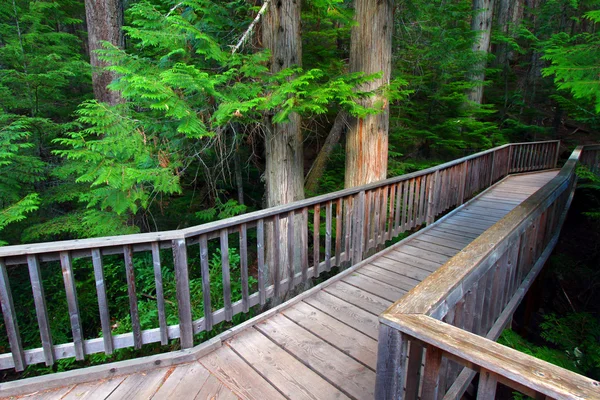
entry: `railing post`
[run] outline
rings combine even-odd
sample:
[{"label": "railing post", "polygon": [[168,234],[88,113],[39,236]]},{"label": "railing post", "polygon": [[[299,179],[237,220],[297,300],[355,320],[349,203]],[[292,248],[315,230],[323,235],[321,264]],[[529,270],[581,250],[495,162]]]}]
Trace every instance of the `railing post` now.
[{"label": "railing post", "polygon": [[508,147],[509,152],[508,153],[507,164],[506,175],[507,177],[510,173],[512,169],[512,164],[513,150],[513,146],[511,143]]},{"label": "railing post", "polygon": [[495,157],[496,151],[495,151],[491,153],[491,163],[490,174],[490,178],[488,186],[489,188],[494,182],[495,163]]},{"label": "railing post", "polygon": [[6,267],[4,260],[0,258],[0,301],[5,324],[13,360],[16,371],[23,371],[25,367],[25,358],[22,345],[21,337],[19,331],[16,315]]},{"label": "railing post", "polygon": [[435,220],[436,211],[436,205],[437,205],[440,192],[439,187],[439,181],[440,171],[439,169],[434,172],[433,180],[429,180],[428,197],[428,205],[426,213],[426,224],[428,225],[432,224]]},{"label": "railing post", "polygon": [[554,159],[554,168],[557,168],[558,164],[558,160],[560,152],[560,148],[561,142],[560,140],[556,142],[556,151]]},{"label": "railing post", "polygon": [[387,325],[379,323],[378,355],[377,360],[375,394],[375,399],[381,400],[394,399],[403,399],[404,395],[404,372],[407,347],[408,342],[406,336],[396,329]]},{"label": "railing post", "polygon": [[177,239],[172,241],[176,282],[176,291],[179,316],[180,338],[181,347],[184,349],[193,347],[193,333],[191,307],[189,283],[189,275],[187,259],[186,239]]}]

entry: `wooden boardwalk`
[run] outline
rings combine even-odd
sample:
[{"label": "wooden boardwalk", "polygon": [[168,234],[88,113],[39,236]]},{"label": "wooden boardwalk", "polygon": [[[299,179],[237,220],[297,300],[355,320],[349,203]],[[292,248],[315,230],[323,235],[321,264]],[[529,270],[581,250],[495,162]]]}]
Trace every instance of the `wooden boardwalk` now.
[{"label": "wooden boardwalk", "polygon": [[556,176],[557,170],[508,177],[449,216],[414,234],[410,238],[379,253],[351,273],[330,279],[319,291],[245,330],[228,340],[217,350],[203,357],[197,362],[95,382],[66,387],[35,395],[36,399],[237,399],[369,399],[374,397],[378,325],[378,315],[546,183]]}]

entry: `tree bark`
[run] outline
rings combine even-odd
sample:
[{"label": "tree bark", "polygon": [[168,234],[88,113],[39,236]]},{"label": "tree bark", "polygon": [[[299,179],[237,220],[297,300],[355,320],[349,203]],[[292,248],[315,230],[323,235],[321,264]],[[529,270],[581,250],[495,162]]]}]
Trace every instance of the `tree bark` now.
[{"label": "tree bark", "polygon": [[348,117],[346,113],[340,110],[331,129],[311,168],[306,177],[304,186],[305,192],[309,193],[309,195],[316,192],[319,186],[319,180],[323,175],[328,159],[341,137],[345,126],[346,126]]},{"label": "tree bark", "polygon": [[472,30],[477,31],[478,35],[475,40],[472,48],[474,52],[481,54],[482,59],[475,67],[471,78],[477,85],[469,92],[469,100],[481,104],[483,100],[483,84],[485,77],[486,60],[485,59],[489,51],[490,44],[492,23],[494,4],[494,0],[473,0],[473,9],[475,14],[472,19],[471,26]]},{"label": "tree bark", "polygon": [[[304,199],[304,186],[303,143],[301,127],[301,117],[294,113],[289,116],[289,122],[283,123],[272,123],[272,115],[265,116],[265,140],[266,168],[265,172],[266,190],[266,207],[272,207]],[[271,73],[277,73],[286,68],[296,65],[301,65],[302,52],[300,30],[300,0],[279,0],[272,3],[268,12],[264,15],[262,31],[264,47],[271,51],[270,68]],[[280,238],[273,237],[272,226],[267,225],[267,260],[272,278],[277,268],[282,279],[287,276],[288,255],[287,226],[287,220],[283,217],[280,224]],[[280,248],[280,260],[274,260],[272,248],[276,240]],[[299,238],[301,220],[295,219],[295,238]],[[295,251],[295,259],[300,260],[300,251]]]},{"label": "tree bark", "polygon": [[[381,72],[383,76],[364,85],[360,89],[371,91],[376,90],[390,81],[393,25],[393,0],[355,0],[355,20],[357,24],[352,27],[350,53],[350,71],[371,74]],[[363,106],[380,108],[381,112],[375,115],[369,115],[363,118],[350,118],[346,144],[346,164],[345,187],[351,187],[385,179],[387,174],[388,150],[389,107],[387,101],[380,93],[360,101]]]},{"label": "tree bark", "polygon": [[100,60],[96,50],[102,49],[102,42],[106,41],[116,46],[124,47],[124,39],[122,31],[123,19],[123,8],[121,0],[85,0],[86,17],[88,32],[88,41],[90,56],[90,62],[93,70],[92,81],[94,94],[97,101],[106,103],[113,105],[122,102],[121,94],[106,88],[115,78],[115,72],[103,70],[108,64]]}]

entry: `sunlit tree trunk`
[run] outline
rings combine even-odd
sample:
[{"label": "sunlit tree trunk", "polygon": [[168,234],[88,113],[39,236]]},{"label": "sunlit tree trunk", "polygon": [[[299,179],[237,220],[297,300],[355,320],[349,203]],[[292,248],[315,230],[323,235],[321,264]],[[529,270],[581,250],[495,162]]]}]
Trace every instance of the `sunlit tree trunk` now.
[{"label": "sunlit tree trunk", "polygon": [[[266,115],[265,128],[265,143],[266,165],[265,175],[266,189],[266,207],[272,207],[292,202],[304,198],[304,186],[303,144],[300,115],[292,113],[286,123],[272,123],[272,115]],[[271,51],[270,72],[276,73],[286,68],[301,64],[302,49],[300,31],[300,0],[278,0],[270,4],[268,12],[264,15],[262,31],[263,45]],[[287,221],[282,218],[280,226],[280,237],[274,239],[271,225],[267,228],[267,257],[272,277],[277,267],[281,278],[287,276],[288,255],[287,250],[288,245],[287,236]],[[273,245],[276,240],[280,247],[280,255],[279,260],[275,260],[273,254]],[[299,260],[300,254],[299,249],[294,256]],[[299,231],[300,224],[296,223],[297,230]]]},{"label": "sunlit tree trunk", "polygon": [[[382,76],[364,85],[363,90],[375,90],[390,82],[393,23],[393,0],[355,0],[355,20],[357,25],[352,28],[350,54],[350,71],[371,74],[381,72]],[[346,142],[346,164],[345,187],[351,187],[385,179],[387,174],[388,152],[389,107],[386,99],[379,94],[360,101],[364,106],[381,108],[381,112],[375,115],[369,115],[363,118],[350,118]]]},{"label": "sunlit tree trunk", "polygon": [[483,83],[485,79],[486,57],[489,51],[490,46],[492,22],[494,5],[494,0],[473,0],[473,9],[475,14],[471,23],[471,28],[478,33],[473,45],[473,51],[481,55],[481,61],[475,66],[472,78],[476,85],[469,93],[469,100],[481,104],[483,100]]},{"label": "sunlit tree trunk", "polygon": [[110,91],[107,87],[115,78],[115,73],[103,70],[107,63],[100,60],[96,50],[101,49],[103,40],[116,46],[123,47],[124,43],[122,30],[123,22],[123,6],[121,0],[85,0],[85,5],[88,36],[88,43],[90,55],[90,60],[93,70],[92,80],[94,93],[96,100],[113,105],[122,101],[120,94],[114,91]]}]

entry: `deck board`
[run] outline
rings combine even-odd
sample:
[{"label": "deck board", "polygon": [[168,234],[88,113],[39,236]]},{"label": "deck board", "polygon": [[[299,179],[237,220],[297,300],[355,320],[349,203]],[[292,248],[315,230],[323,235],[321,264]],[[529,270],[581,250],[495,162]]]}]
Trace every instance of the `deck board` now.
[{"label": "deck board", "polygon": [[334,277],[315,293],[246,329],[224,342],[220,348],[192,363],[78,385],[38,394],[35,398],[50,399],[200,399],[372,399],[374,395],[375,371],[377,361],[378,315],[480,235],[543,185],[556,176],[557,171],[512,176],[488,190],[461,209],[423,231],[415,233],[407,240],[381,252],[344,277]]}]

